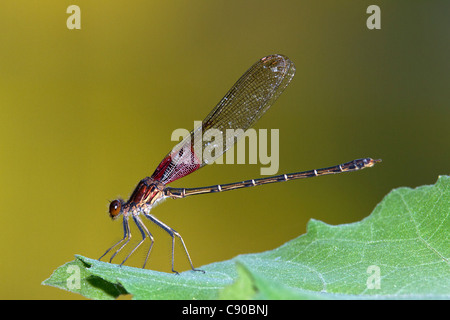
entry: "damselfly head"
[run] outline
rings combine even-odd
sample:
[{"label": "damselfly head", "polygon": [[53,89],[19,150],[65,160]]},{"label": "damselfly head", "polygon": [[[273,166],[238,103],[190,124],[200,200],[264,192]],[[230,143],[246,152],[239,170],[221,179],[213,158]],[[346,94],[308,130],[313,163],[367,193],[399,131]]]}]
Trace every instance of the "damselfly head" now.
[{"label": "damselfly head", "polygon": [[122,210],[123,200],[119,199],[117,200],[115,200],[110,203],[109,210],[110,217],[114,220],[116,219],[122,214]]}]

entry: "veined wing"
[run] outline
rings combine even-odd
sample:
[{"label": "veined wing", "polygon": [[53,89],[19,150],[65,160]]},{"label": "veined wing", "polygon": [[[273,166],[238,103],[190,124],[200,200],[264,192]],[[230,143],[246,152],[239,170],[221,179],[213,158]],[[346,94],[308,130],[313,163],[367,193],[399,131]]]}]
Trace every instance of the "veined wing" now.
[{"label": "veined wing", "polygon": [[177,145],[173,149],[161,162],[153,174],[152,178],[167,184],[191,173],[207,164],[212,163],[231,147],[244,133],[248,128],[252,127],[271,106],[291,81],[295,73],[295,66],[288,58],[282,55],[271,55],[261,59],[252,66],[234,85],[224,97],[203,121],[201,126],[195,129]]}]

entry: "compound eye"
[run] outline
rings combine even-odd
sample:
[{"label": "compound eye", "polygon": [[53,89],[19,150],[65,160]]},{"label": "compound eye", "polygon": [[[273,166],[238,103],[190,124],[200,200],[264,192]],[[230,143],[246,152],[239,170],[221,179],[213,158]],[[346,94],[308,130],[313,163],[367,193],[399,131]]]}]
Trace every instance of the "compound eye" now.
[{"label": "compound eye", "polygon": [[117,217],[121,212],[121,203],[119,200],[115,200],[111,202],[109,208],[110,217],[113,218]]}]

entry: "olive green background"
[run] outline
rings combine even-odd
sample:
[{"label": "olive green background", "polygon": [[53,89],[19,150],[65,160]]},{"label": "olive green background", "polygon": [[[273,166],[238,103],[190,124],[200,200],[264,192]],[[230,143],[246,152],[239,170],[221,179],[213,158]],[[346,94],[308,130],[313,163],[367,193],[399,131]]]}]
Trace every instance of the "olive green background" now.
[{"label": "olive green background", "polygon": [[[73,259],[75,254],[96,258],[122,236],[121,221],[110,222],[107,212],[109,201],[119,196],[127,198],[139,180],[150,174],[175,143],[169,140],[173,130],[179,128],[192,129],[194,120],[202,120],[243,73],[261,57],[275,53],[287,55],[297,66],[296,76],[282,96],[260,121],[256,128],[280,129],[280,174],[324,167],[363,157],[383,158],[382,164],[361,172],[270,185],[231,192],[167,201],[153,210],[153,214],[182,234],[196,266],[231,258],[239,254],[270,250],[306,232],[306,222],[313,217],[331,224],[352,223],[368,216],[379,201],[393,188],[435,183],[439,174],[449,174],[450,126],[449,1],[120,1],[42,1],[4,0],[0,6],[0,193],[1,200],[0,299],[71,299],[79,296],[39,284],[57,267]],[[193,187],[232,182],[259,177],[260,165],[213,165],[175,182],[172,186]],[[148,268],[170,272],[170,237],[155,226],[147,223],[156,240]],[[67,7],[72,4],[81,7],[81,31],[66,28]],[[368,30],[366,9],[372,3],[381,7],[381,30]],[[177,246],[175,267],[181,271],[189,268],[182,250]],[[140,267],[147,250],[141,249],[127,264]],[[140,239],[139,231],[133,228],[134,242]]]}]

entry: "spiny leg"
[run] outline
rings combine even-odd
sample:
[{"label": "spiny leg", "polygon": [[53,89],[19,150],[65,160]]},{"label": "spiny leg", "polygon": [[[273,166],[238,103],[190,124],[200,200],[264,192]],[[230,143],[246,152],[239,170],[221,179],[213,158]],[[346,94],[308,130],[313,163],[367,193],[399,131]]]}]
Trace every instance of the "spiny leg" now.
[{"label": "spiny leg", "polygon": [[144,231],[145,231],[151,242],[150,246],[147,253],[144,263],[142,268],[145,268],[147,262],[151,251],[154,243],[154,240],[152,235],[148,230],[144,223],[143,223],[139,217],[135,217],[137,218],[137,220]]},{"label": "spiny leg", "polygon": [[[129,227],[128,221],[126,217],[124,215],[123,219],[124,229],[126,229],[126,233],[127,235],[125,243],[123,243],[121,247],[117,250],[115,252],[111,257],[109,262],[112,263],[113,258],[128,244],[131,238],[131,233]],[[123,238],[122,241],[124,240]]]},{"label": "spiny leg", "polygon": [[132,255],[145,240],[148,236],[151,242],[149,250],[148,250],[146,258],[143,267],[144,269],[147,261],[154,242],[153,238],[151,234],[142,222],[138,216],[133,215],[133,219],[138,228],[141,233],[142,237],[142,240],[136,245],[122,262],[120,265],[123,265],[128,258]]},{"label": "spiny leg", "polygon": [[[124,234],[123,238],[107,250],[106,251],[100,258],[98,258],[99,261],[106,255],[114,248],[121,243],[126,240],[129,236],[129,232],[128,221],[123,216],[123,226]],[[112,259],[113,258],[111,258],[110,263]]]},{"label": "spiny leg", "polygon": [[146,217],[169,234],[172,238],[172,272],[173,272],[177,274],[179,273],[174,269],[174,253],[175,241],[175,237],[178,237],[182,244],[192,270],[195,271],[199,271],[205,273],[205,271],[203,270],[198,269],[194,268],[192,261],[189,254],[186,246],[180,234],[173,229],[163,223],[151,215],[149,214],[145,214],[145,218]]}]

